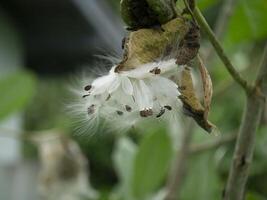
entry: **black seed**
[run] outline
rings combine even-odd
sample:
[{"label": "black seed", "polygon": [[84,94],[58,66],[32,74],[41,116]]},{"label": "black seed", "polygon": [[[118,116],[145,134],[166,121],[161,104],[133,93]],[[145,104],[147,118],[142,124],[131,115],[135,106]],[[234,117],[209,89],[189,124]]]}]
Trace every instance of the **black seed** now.
[{"label": "black seed", "polygon": [[148,72],[155,74],[156,74],[156,75],[161,73],[161,69],[160,69],[157,67],[156,67]]},{"label": "black seed", "polygon": [[88,115],[94,114],[95,110],[95,105],[93,104],[89,107],[88,107],[87,111]]},{"label": "black seed", "polygon": [[85,94],[87,95],[83,95],[82,98],[84,98],[88,96],[90,96],[90,94]]},{"label": "black seed", "polygon": [[156,117],[159,118],[160,117],[165,113],[165,109],[163,108],[162,107],[159,113]]},{"label": "black seed", "polygon": [[105,101],[108,101],[111,97],[111,95],[109,94]]},{"label": "black seed", "polygon": [[93,87],[91,85],[88,85],[84,87],[85,92],[86,91],[88,91]]},{"label": "black seed", "polygon": [[172,110],[172,107],[168,105],[166,105],[163,107],[169,110]]},{"label": "black seed", "polygon": [[119,111],[116,111],[118,115],[123,115],[123,112],[118,110]]},{"label": "black seed", "polygon": [[125,107],[126,111],[131,112],[132,110],[132,109],[129,105],[125,105]]}]

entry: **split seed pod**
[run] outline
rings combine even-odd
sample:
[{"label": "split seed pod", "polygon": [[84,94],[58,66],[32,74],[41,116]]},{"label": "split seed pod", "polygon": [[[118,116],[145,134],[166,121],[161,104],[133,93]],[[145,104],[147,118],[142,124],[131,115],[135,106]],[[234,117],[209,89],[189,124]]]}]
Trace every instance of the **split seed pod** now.
[{"label": "split seed pod", "polygon": [[172,0],[121,0],[120,6],[121,8],[121,14],[122,18],[127,25],[130,30],[137,30],[141,28],[148,28],[159,25],[163,24],[170,20],[176,16],[175,12],[173,9],[172,4]]},{"label": "split seed pod", "polygon": [[125,71],[133,69],[144,64],[161,60],[175,58],[179,47],[180,42],[182,41],[190,29],[190,23],[186,18],[178,17],[174,19],[161,26],[163,30],[157,29],[140,29],[137,31],[131,32],[125,42],[124,49],[125,47],[124,57],[122,62],[117,67],[116,71]]}]

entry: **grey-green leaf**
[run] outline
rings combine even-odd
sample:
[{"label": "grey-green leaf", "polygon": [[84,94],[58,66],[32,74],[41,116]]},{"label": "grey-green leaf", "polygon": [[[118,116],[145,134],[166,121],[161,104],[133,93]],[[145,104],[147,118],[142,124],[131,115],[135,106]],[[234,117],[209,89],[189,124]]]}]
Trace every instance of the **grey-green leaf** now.
[{"label": "grey-green leaf", "polygon": [[185,182],[182,188],[181,195],[180,199],[196,199],[201,200],[212,199],[216,199],[221,195],[221,191],[223,186],[220,183],[218,175],[216,171],[216,168],[214,160],[213,153],[208,152],[202,154],[196,155],[192,157],[188,165],[189,167],[188,172],[189,172],[186,177]]},{"label": "grey-green leaf", "polygon": [[145,197],[156,190],[159,187],[167,173],[172,155],[171,141],[168,135],[163,131],[155,131],[145,136],[139,147],[134,165],[133,177],[132,188],[134,196],[138,199]]},{"label": "grey-green leaf", "polygon": [[6,117],[10,114],[24,108],[31,99],[33,95],[35,90],[36,80],[33,74],[24,71],[20,71],[10,75],[0,78],[0,90],[1,94],[0,99],[0,119],[2,119]]},{"label": "grey-green leaf", "polygon": [[115,168],[120,180],[120,191],[124,194],[120,194],[126,199],[130,199],[131,195],[131,190],[130,186],[132,175],[134,159],[135,159],[136,151],[137,147],[136,146],[130,139],[126,138],[121,138],[117,141],[116,145],[115,150],[113,153],[113,160]]}]

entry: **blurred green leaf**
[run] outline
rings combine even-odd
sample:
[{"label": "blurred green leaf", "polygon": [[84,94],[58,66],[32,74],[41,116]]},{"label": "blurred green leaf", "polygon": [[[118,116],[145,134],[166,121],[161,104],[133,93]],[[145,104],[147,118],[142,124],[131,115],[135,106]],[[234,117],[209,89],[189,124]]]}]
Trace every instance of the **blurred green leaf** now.
[{"label": "blurred green leaf", "polygon": [[262,39],[267,36],[267,25],[266,21],[267,17],[267,1],[265,0],[239,0],[238,4],[234,13],[230,20],[228,29],[229,31],[227,35],[226,41],[230,44],[234,44],[242,42],[247,42],[253,40],[257,40]]},{"label": "blurred green leaf", "polygon": [[181,195],[180,199],[196,199],[200,200],[215,199],[219,199],[217,198],[221,195],[221,191],[223,187],[223,186],[220,185],[219,180],[218,174],[216,173],[216,169],[214,160],[212,155],[214,154],[207,152],[209,153],[205,153],[198,155],[194,156],[190,161],[188,167],[189,167],[188,171],[183,188],[182,189]]},{"label": "blurred green leaf", "polygon": [[258,194],[250,192],[250,194],[249,192],[246,196],[246,200],[265,200],[267,199],[263,197]]},{"label": "blurred green leaf", "polygon": [[136,157],[135,164],[134,162],[133,180],[132,184],[133,194],[139,199],[146,196],[154,191],[159,186],[166,174],[168,170],[169,165],[172,154],[171,142],[169,137],[164,131],[158,130],[146,135],[142,141],[138,150]]},{"label": "blurred green leaf", "polygon": [[130,199],[131,195],[131,190],[130,186],[132,175],[133,169],[133,165],[136,153],[136,146],[130,139],[126,138],[121,138],[117,141],[116,145],[115,150],[113,153],[113,160],[115,168],[120,180],[120,191],[124,194],[120,194],[125,198],[123,199]]},{"label": "blurred green leaf", "polygon": [[217,4],[218,0],[198,0],[197,2],[197,6],[202,10],[204,10],[210,7],[211,6],[213,6],[216,2]]},{"label": "blurred green leaf", "polygon": [[36,84],[36,80],[33,74],[25,71],[20,71],[0,79],[0,89],[1,93],[0,100],[0,119],[2,119],[6,117],[13,112],[17,111],[25,107],[29,102],[33,96],[35,89]]}]

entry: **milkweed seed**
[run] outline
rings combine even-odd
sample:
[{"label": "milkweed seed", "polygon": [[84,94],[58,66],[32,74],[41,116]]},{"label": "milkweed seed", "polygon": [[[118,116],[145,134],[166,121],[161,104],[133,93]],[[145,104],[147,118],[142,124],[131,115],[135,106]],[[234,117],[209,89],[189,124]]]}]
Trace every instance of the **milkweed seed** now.
[{"label": "milkweed seed", "polygon": [[125,107],[126,111],[131,112],[132,110],[132,109],[129,105],[125,105]]},{"label": "milkweed seed", "polygon": [[162,107],[159,113],[156,117],[159,118],[160,117],[165,113],[165,109],[163,108]]},{"label": "milkweed seed", "polygon": [[123,112],[118,110],[119,111],[116,111],[118,115],[123,115]]},{"label": "milkweed seed", "polygon": [[88,85],[84,87],[85,92],[86,91],[88,91],[93,87],[91,85]]},{"label": "milkweed seed", "polygon": [[164,108],[166,108],[168,110],[172,110],[172,107],[168,105],[165,105]]},{"label": "milkweed seed", "polygon": [[161,69],[160,69],[157,67],[154,68],[148,72],[155,74],[156,74],[156,75],[161,73]]}]

